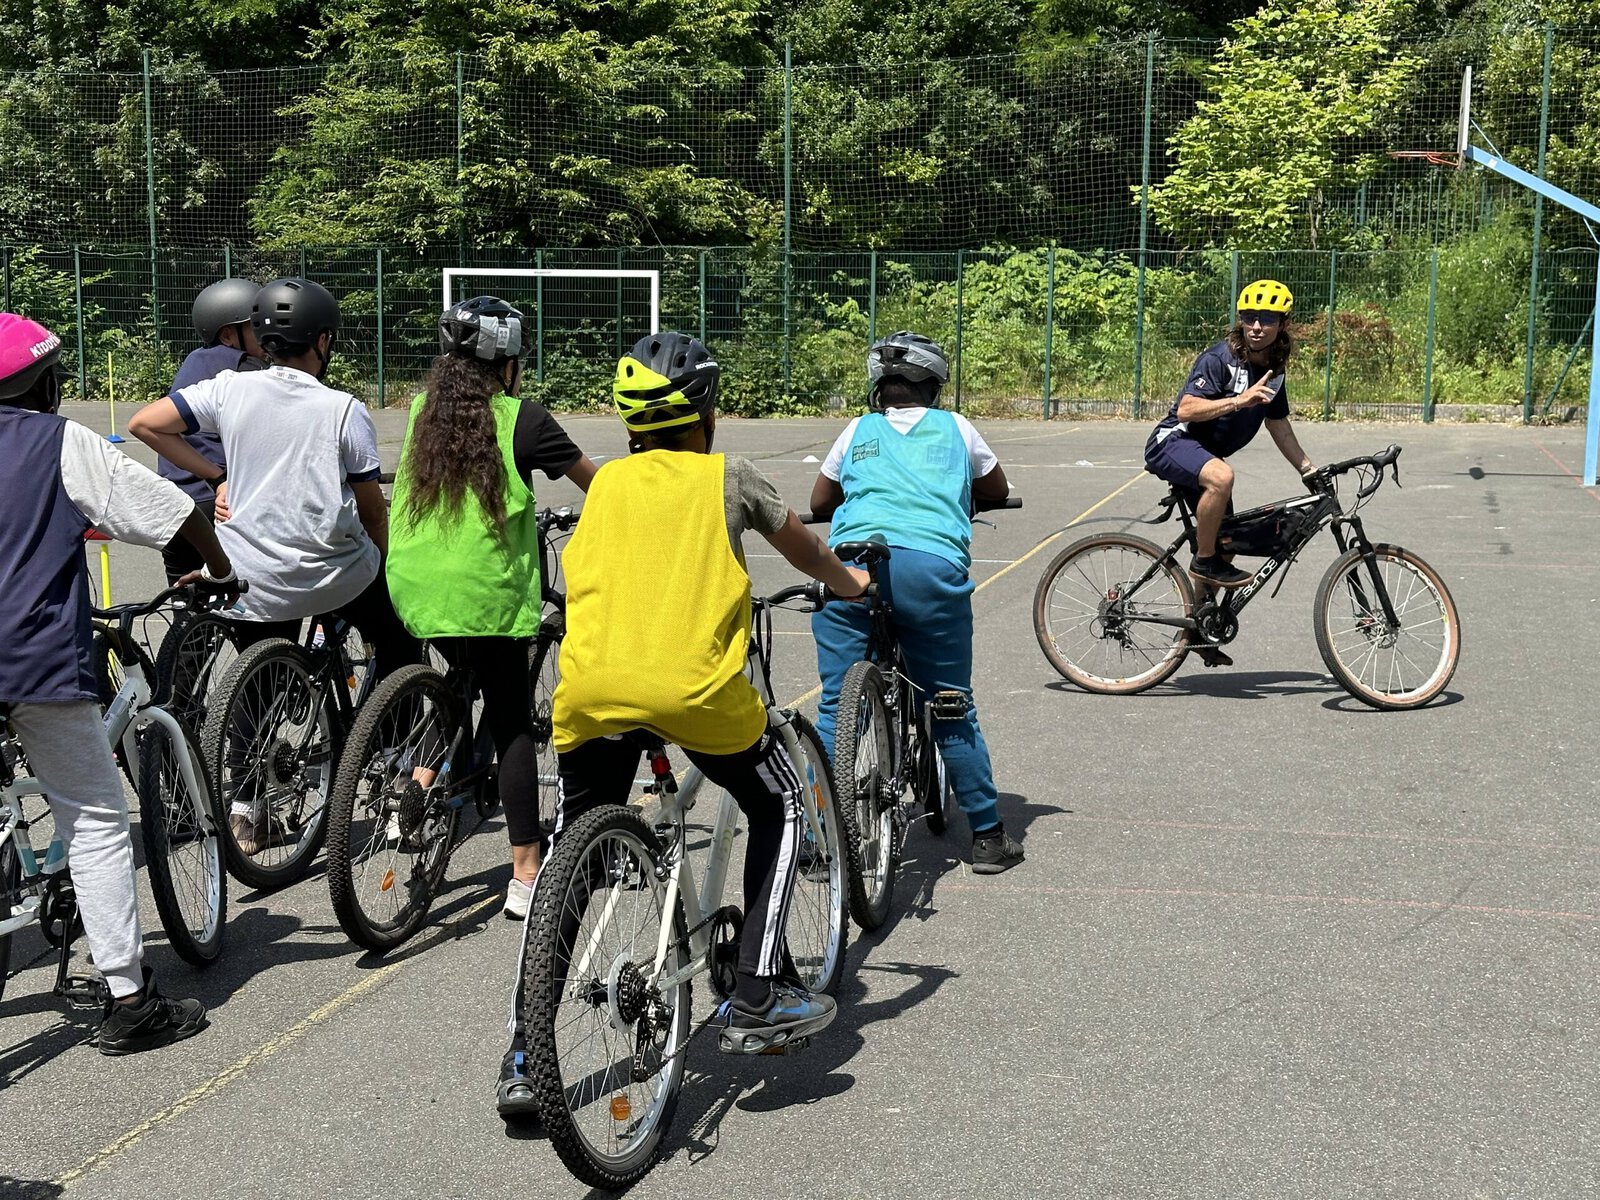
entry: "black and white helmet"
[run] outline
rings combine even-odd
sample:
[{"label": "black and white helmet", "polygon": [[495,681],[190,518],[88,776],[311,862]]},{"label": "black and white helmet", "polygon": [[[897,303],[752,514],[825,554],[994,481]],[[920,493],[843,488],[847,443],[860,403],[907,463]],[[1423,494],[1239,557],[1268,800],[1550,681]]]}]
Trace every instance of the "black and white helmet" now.
[{"label": "black and white helmet", "polygon": [[497,297],[484,295],[462,301],[444,312],[438,322],[441,353],[463,357],[491,364],[522,357],[524,316],[519,310]]},{"label": "black and white helmet", "polygon": [[899,378],[918,385],[932,380],[932,386],[923,388],[931,405],[935,400],[939,390],[949,379],[949,365],[941,347],[929,337],[910,331],[900,331],[881,339],[872,345],[867,354],[867,366],[870,394],[875,406],[880,384],[884,379]]}]

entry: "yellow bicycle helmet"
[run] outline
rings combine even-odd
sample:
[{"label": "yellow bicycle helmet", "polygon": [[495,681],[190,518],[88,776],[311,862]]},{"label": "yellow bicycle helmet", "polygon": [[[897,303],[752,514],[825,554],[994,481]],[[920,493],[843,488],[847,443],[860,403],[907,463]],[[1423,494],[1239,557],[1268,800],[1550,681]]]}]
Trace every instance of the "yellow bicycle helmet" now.
[{"label": "yellow bicycle helmet", "polygon": [[1263,279],[1248,284],[1239,295],[1236,311],[1271,312],[1286,317],[1292,313],[1293,295],[1285,285],[1273,279]]},{"label": "yellow bicycle helmet", "polygon": [[618,363],[612,394],[619,417],[630,430],[639,433],[651,433],[688,426],[704,419],[713,409],[720,379],[720,367],[705,346],[697,339],[678,333],[652,334],[639,340]]}]

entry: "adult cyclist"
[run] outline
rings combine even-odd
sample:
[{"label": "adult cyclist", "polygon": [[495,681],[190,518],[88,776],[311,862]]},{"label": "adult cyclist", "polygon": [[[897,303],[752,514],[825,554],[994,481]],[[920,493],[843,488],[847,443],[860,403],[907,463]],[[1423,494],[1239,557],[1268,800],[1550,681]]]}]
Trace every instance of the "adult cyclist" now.
[{"label": "adult cyclist", "polygon": [[[833,517],[829,544],[882,538],[894,551],[879,571],[880,588],[893,605],[895,630],[919,704],[937,692],[957,692],[967,701],[963,717],[935,721],[935,735],[957,800],[973,835],[972,856],[974,873],[998,874],[1024,861],[1023,848],[1003,829],[990,756],[972,697],[973,584],[969,576],[973,503],[1004,501],[1010,488],[997,457],[967,419],[938,407],[939,392],[949,376],[948,362],[936,341],[906,330],[875,342],[866,355],[871,412],[850,422],[826,455],[810,496],[813,514]],[[822,691],[816,727],[831,756],[843,678],[852,664],[865,656],[871,628],[871,614],[860,605],[830,603],[812,617]]]},{"label": "adult cyclist", "polygon": [[[246,279],[226,278],[208,285],[197,295],[192,308],[192,322],[202,345],[187,355],[176,373],[168,395],[227,371],[258,369],[265,365],[265,356],[251,325],[252,308],[261,286]],[[215,519],[215,493],[210,482],[158,456],[157,474],[177,484],[208,519]],[[161,551],[169,583],[203,564],[186,539],[176,538]],[[198,431],[184,435],[184,441],[207,461],[225,473],[226,459],[220,436],[213,432]]]},{"label": "adult cyclist", "polygon": [[[91,527],[132,545],[161,546],[180,534],[194,546],[212,582],[232,583],[232,567],[209,522],[185,494],[83,426],[59,417],[61,341],[42,326],[14,313],[0,313],[0,495],[0,635],[0,702],[48,799],[67,853],[83,927],[95,963],[112,998],[96,1038],[101,1053],[116,1056],[150,1049],[194,1035],[206,1026],[206,1009],[197,1001],[162,997],[143,959],[127,801],[102,722],[92,658],[91,613],[83,559],[82,536]],[[5,896],[0,896],[0,918],[8,915]]]},{"label": "adult cyclist", "polygon": [[[1222,520],[1232,509],[1233,470],[1225,460],[1249,444],[1264,425],[1281,453],[1304,477],[1314,469],[1292,429],[1284,372],[1294,344],[1289,327],[1294,297],[1283,283],[1265,278],[1245,286],[1237,301],[1237,321],[1226,337],[1200,354],[1177,401],[1149,436],[1145,449],[1146,470],[1186,492],[1196,512],[1196,552],[1189,567],[1191,575],[1203,584],[1224,588],[1242,587],[1252,578],[1217,554],[1217,537]],[[1226,664],[1226,657],[1214,649],[1209,657]]]},{"label": "adult cyclist", "polygon": [[483,701],[483,715],[494,743],[514,869],[503,908],[507,918],[525,918],[539,862],[538,780],[528,674],[524,669],[541,617],[540,540],[532,475],[537,470],[554,479],[564,476],[585,490],[596,470],[542,405],[517,398],[522,372],[524,315],[501,299],[480,295],[445,310],[438,322],[440,349],[422,394],[413,404],[392,498],[387,580],[397,613],[413,636],[428,639],[453,667],[471,671]]},{"label": "adult cyclist", "polygon": [[[262,286],[253,306],[252,325],[271,366],[256,372],[226,372],[149,405],[129,422],[129,431],[176,464],[219,487],[226,482],[229,518],[216,527],[222,544],[251,587],[239,604],[244,618],[236,627],[242,646],[275,637],[297,638],[303,618],[330,612],[357,628],[374,647],[374,684],[401,666],[422,661],[422,647],[395,614],[382,569],[388,526],[374,423],[365,407],[352,396],[323,384],[340,318],[336,299],[310,279],[282,278]],[[285,837],[247,797],[235,800],[229,828],[243,853],[252,856]],[[220,433],[231,471],[219,469],[186,444],[181,435],[199,430]]]},{"label": "adult cyclist", "polygon": [[[727,1053],[757,1053],[781,1035],[797,1038],[828,1026],[837,1012],[832,998],[808,992],[788,968],[785,932],[801,837],[800,778],[745,671],[751,618],[751,586],[740,543],[745,530],[759,532],[792,566],[847,597],[862,593],[866,574],[847,567],[791,511],[771,483],[746,459],[712,453],[720,368],[702,342],[680,333],[659,333],[642,338],[619,362],[612,392],[617,411],[628,431],[631,455],[602,464],[590,485],[581,521],[563,555],[568,618],[552,715],[563,797],[555,836],[595,805],[628,803],[642,748],[626,735],[644,728],[679,746],[708,779],[731,794],[748,819],[744,875],[744,914],[733,996],[720,1011],[719,1047]],[[498,1107],[504,1116],[532,1108],[517,1013],[513,1018],[513,1042],[502,1067]]]}]

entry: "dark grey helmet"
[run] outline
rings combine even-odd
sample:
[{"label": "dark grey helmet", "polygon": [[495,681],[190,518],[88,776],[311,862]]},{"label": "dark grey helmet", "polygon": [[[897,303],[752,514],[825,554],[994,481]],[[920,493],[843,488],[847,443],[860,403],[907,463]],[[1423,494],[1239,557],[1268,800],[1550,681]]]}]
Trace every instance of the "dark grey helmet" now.
[{"label": "dark grey helmet", "polygon": [[949,365],[941,347],[929,337],[910,331],[899,331],[879,340],[870,347],[867,356],[867,366],[870,394],[875,407],[880,381],[894,377],[919,385],[933,380],[932,387],[923,388],[931,404],[935,402],[939,389],[949,378]]},{"label": "dark grey helmet", "polygon": [[263,349],[271,353],[303,349],[314,344],[322,332],[336,333],[339,325],[339,305],[333,295],[322,285],[306,279],[289,277],[274,280],[261,287],[253,303],[251,321]]},{"label": "dark grey helmet", "polygon": [[215,282],[202,289],[195,298],[192,313],[193,327],[206,346],[215,345],[222,330],[226,327],[248,323],[252,320],[252,308],[261,286],[250,280],[230,277]]},{"label": "dark grey helmet", "polygon": [[438,323],[441,353],[497,364],[522,355],[524,314],[508,303],[494,296],[478,296],[456,304],[442,314]]}]

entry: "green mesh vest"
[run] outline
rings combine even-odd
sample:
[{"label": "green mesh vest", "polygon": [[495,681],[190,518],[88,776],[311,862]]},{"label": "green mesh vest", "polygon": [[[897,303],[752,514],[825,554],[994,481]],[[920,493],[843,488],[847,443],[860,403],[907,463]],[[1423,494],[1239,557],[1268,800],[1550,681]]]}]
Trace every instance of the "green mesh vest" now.
[{"label": "green mesh vest", "polygon": [[539,629],[541,605],[535,495],[516,470],[513,451],[513,432],[520,401],[502,394],[491,399],[497,441],[505,467],[505,504],[507,515],[504,540],[497,538],[476,496],[469,488],[455,519],[438,508],[412,524],[406,506],[409,493],[411,433],[425,397],[414,400],[392,497],[389,548],[386,564],[387,582],[395,610],[410,633],[417,637],[478,636],[532,637]]}]

